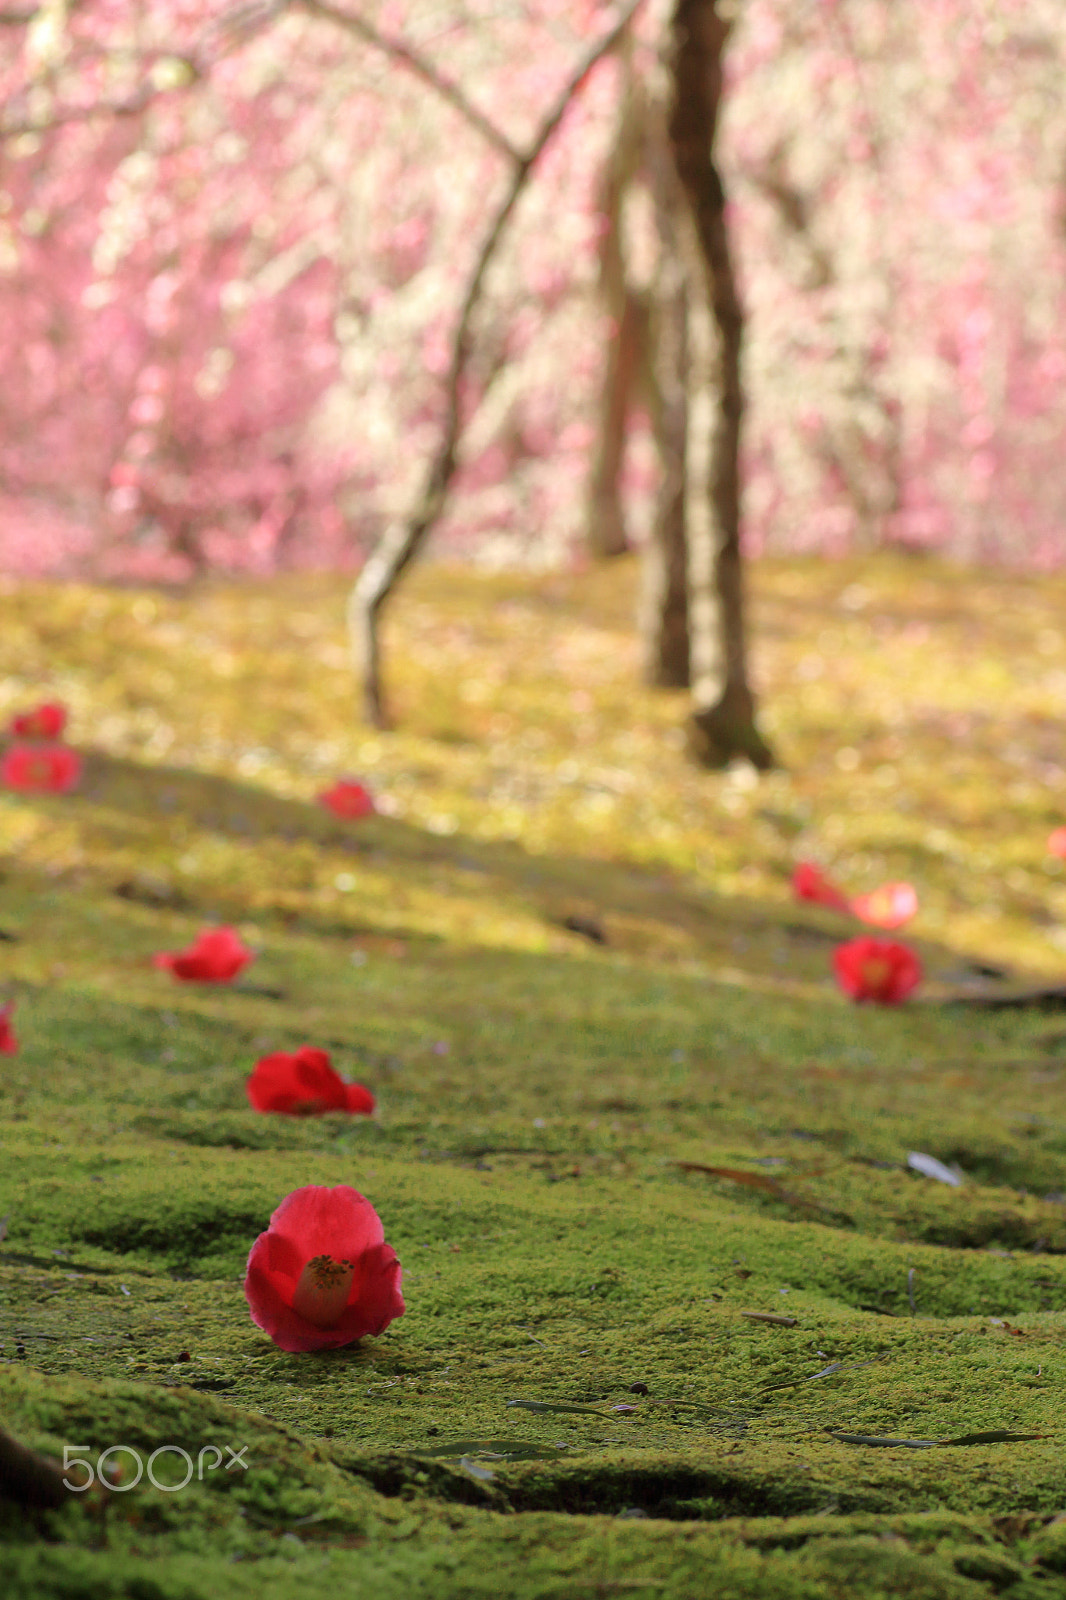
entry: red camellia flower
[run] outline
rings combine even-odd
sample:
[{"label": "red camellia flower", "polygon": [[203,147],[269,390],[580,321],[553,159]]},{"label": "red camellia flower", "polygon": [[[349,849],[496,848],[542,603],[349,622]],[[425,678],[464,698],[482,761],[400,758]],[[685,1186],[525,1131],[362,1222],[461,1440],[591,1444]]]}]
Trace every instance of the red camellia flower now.
[{"label": "red camellia flower", "polygon": [[400,1263],[391,1247],[385,1243],[382,1223],[370,1202],[350,1186],[307,1186],[288,1195],[273,1213],[268,1230],[258,1236],[249,1255],[244,1288],[252,1319],[283,1351],[303,1352],[344,1346],[367,1335],[379,1336],[390,1322],[404,1313]]},{"label": "red camellia flower", "polygon": [[871,1000],[883,1004],[895,1004],[904,1000],[922,979],[921,963],[913,951],[903,944],[870,936],[863,936],[838,946],[834,952],[833,964],[837,982],[847,995],[857,1001]]},{"label": "red camellia flower", "polygon": [[15,736],[20,738],[44,740],[55,740],[61,736],[67,723],[68,715],[65,707],[57,702],[45,702],[28,712],[15,716],[10,725],[10,732]]},{"label": "red camellia flower", "polygon": [[327,1051],[305,1045],[293,1054],[276,1052],[259,1059],[246,1084],[248,1099],[255,1110],[295,1115],[311,1115],[334,1111],[371,1114],[376,1104],[373,1095],[363,1085],[346,1083],[333,1068]]},{"label": "red camellia flower", "polygon": [[0,1008],[0,1053],[16,1054],[19,1046],[11,1025],[11,1018],[14,1007],[13,1000]]},{"label": "red camellia flower", "polygon": [[201,931],[190,947],[178,952],[159,952],[153,956],[153,964],[158,968],[171,971],[176,978],[187,981],[226,983],[232,981],[254,957],[254,953],[244,945],[234,928],[225,926]]},{"label": "red camellia flower", "polygon": [[918,898],[914,887],[906,882],[885,883],[868,894],[852,898],[849,909],[862,921],[889,930],[900,927],[913,918],[918,909]]},{"label": "red camellia flower", "polygon": [[36,793],[65,793],[75,787],[81,777],[82,761],[77,752],[62,744],[42,744],[12,743],[0,762],[0,785],[18,791]]},{"label": "red camellia flower", "polygon": [[797,864],[793,874],[792,885],[794,894],[797,899],[809,901],[847,912],[850,908],[848,898],[825,875],[814,863],[804,861]]},{"label": "red camellia flower", "polygon": [[1050,834],[1047,843],[1047,849],[1049,853],[1062,859],[1066,859],[1066,827],[1059,827]]},{"label": "red camellia flower", "polygon": [[328,790],[321,793],[317,796],[318,803],[330,810],[339,817],[347,819],[356,819],[375,814],[375,805],[372,797],[366,788],[355,780],[347,779],[340,779]]}]

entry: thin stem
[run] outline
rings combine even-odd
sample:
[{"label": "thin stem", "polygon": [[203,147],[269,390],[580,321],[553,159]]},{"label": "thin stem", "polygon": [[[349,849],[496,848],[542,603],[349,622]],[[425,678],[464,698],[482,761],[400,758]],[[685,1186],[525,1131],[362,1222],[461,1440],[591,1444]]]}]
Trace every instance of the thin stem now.
[{"label": "thin stem", "polygon": [[498,151],[517,163],[521,158],[521,154],[505,133],[471,103],[459,87],[442,76],[434,66],[404,42],[382,34],[363,18],[333,6],[326,0],[298,0],[305,10],[312,15],[331,21],[409,68],[455,109]]}]

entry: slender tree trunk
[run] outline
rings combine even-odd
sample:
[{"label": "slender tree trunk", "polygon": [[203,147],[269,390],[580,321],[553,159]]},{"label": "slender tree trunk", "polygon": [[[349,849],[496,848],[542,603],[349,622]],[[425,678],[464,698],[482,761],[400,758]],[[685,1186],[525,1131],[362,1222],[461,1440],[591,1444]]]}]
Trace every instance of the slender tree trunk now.
[{"label": "slender tree trunk", "polygon": [[660,244],[660,259],[652,296],[647,389],[661,475],[652,531],[643,553],[640,617],[645,682],[658,687],[690,687],[691,679],[687,527],[690,363],[688,283],[678,217],[680,196],[663,125],[653,111],[648,120],[648,161]]},{"label": "slender tree trunk", "polygon": [[627,281],[623,221],[624,201],[640,166],[642,139],[640,92],[632,74],[631,43],[627,35],[619,46],[622,81],[617,127],[598,198],[605,225],[599,248],[599,286],[612,327],[598,403],[597,432],[589,478],[586,532],[586,546],[593,559],[607,559],[629,550],[621,483],[626,451],[627,426],[642,378],[648,335],[648,308],[644,297],[635,292]]},{"label": "slender tree trunk", "polygon": [[591,470],[587,519],[587,547],[593,558],[604,559],[628,552],[629,546],[623,510],[621,480],[626,448],[627,424],[635,399],[647,341],[648,309],[641,298],[622,284],[608,298],[615,330],[610,342],[600,400],[597,439]]},{"label": "slender tree trunk", "polygon": [[676,0],[673,18],[673,101],[668,124],[675,165],[690,207],[718,338],[718,393],[709,464],[710,536],[714,551],[710,564],[693,547],[691,569],[693,627],[707,628],[711,610],[701,589],[713,585],[718,638],[716,668],[708,676],[710,650],[703,649],[704,672],[694,683],[696,705],[691,718],[692,751],[703,764],[718,767],[741,755],[761,770],[774,765],[773,755],[755,725],[755,699],[748,679],[740,527],[739,453],[744,403],[741,370],[743,323],[725,218],[725,195],[713,157],[713,144],[723,88],[722,55],[730,24],[718,14],[716,0]]}]

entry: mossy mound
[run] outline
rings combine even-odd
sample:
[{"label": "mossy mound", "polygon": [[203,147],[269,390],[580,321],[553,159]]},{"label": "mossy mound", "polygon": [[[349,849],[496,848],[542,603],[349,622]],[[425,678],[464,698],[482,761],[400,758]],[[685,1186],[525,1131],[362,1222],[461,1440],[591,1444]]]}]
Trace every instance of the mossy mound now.
[{"label": "mossy mound", "polygon": [[[976,963],[1053,969],[1058,881],[1045,873],[1044,944],[1022,922],[1043,858],[1004,913],[1000,940],[978,947],[960,866],[907,845],[885,780],[868,783],[847,824],[895,839],[883,862],[923,895],[915,939],[930,976],[921,999],[889,1011],[849,1006],[831,986],[828,954],[856,926],[787,898],[787,863],[821,802],[829,830],[847,762],[824,784],[690,773],[645,735],[666,733],[662,700],[622,692],[619,597],[593,578],[594,619],[581,630],[569,581],[466,580],[491,609],[462,624],[454,579],[423,573],[399,670],[423,721],[388,745],[347,731],[343,704],[314,698],[307,640],[335,651],[333,603],[267,590],[178,599],[30,589],[8,597],[19,624],[0,639],[1,711],[47,685],[75,705],[74,736],[94,745],[82,789],[64,798],[0,797],[0,960],[23,1048],[0,1059],[0,1423],[36,1450],[89,1458],[123,1445],[164,1474],[205,1450],[246,1447],[248,1470],[211,1466],[179,1491],[147,1481],[74,1496],[58,1511],[0,1513],[5,1596],[167,1596],[424,1595],[943,1596],[1066,1594],[1062,1428],[1066,1323],[1066,1095],[1062,1024],[1035,1007],[989,1012],[963,1005]],[[240,1285],[248,1249],[281,1196],[304,1183],[352,1183],[372,1199],[403,1262],[408,1313],[375,1342],[315,1357],[282,1354],[250,1321]],[[318,1043],[379,1097],[375,1119],[265,1117],[248,1108],[243,1081],[260,1053]],[[220,919],[235,921],[259,957],[232,987],[179,986],[150,961]],[[570,686],[512,656],[514,607],[593,668],[587,694],[602,744],[582,751],[566,733]],[[938,801],[1007,874],[1011,837],[1058,821],[1048,797],[1020,797],[1009,827],[961,783]],[[343,826],[308,802],[329,775],[377,762],[397,814]],[[771,613],[798,584],[811,601],[787,647],[799,661],[828,626],[810,568],[766,568]],[[452,697],[423,668],[429,640],[460,627],[473,697]],[[925,691],[959,717],[996,686],[945,670]],[[547,773],[564,766],[594,785],[574,807],[571,847]],[[253,613],[282,639],[300,617],[302,649],[268,655],[244,632]],[[861,572],[870,605],[901,606],[896,568]],[[146,690],[194,638],[184,680],[158,708]],[[1044,592],[1012,580],[1014,603],[1050,632]],[[491,717],[524,719],[530,750],[490,738]],[[954,1187],[907,1165],[913,1151],[959,1169]],[[972,752],[990,789],[1004,780],[993,745]],[[861,764],[887,734],[843,728]],[[813,700],[796,744],[807,751],[826,706]]]}]

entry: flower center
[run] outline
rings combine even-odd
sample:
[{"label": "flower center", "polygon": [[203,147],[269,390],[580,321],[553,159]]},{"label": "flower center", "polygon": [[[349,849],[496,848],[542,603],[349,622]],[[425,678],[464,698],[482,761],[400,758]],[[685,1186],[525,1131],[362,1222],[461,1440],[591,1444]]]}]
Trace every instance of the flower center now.
[{"label": "flower center", "polygon": [[347,1306],[355,1266],[348,1260],[336,1261],[326,1253],[311,1259],[303,1269],[293,1297],[293,1310],[319,1328],[332,1328],[340,1321]]},{"label": "flower center", "polygon": [[864,962],[862,966],[862,977],[865,984],[871,988],[877,988],[884,984],[891,974],[891,964],[883,958],[873,958]]}]

